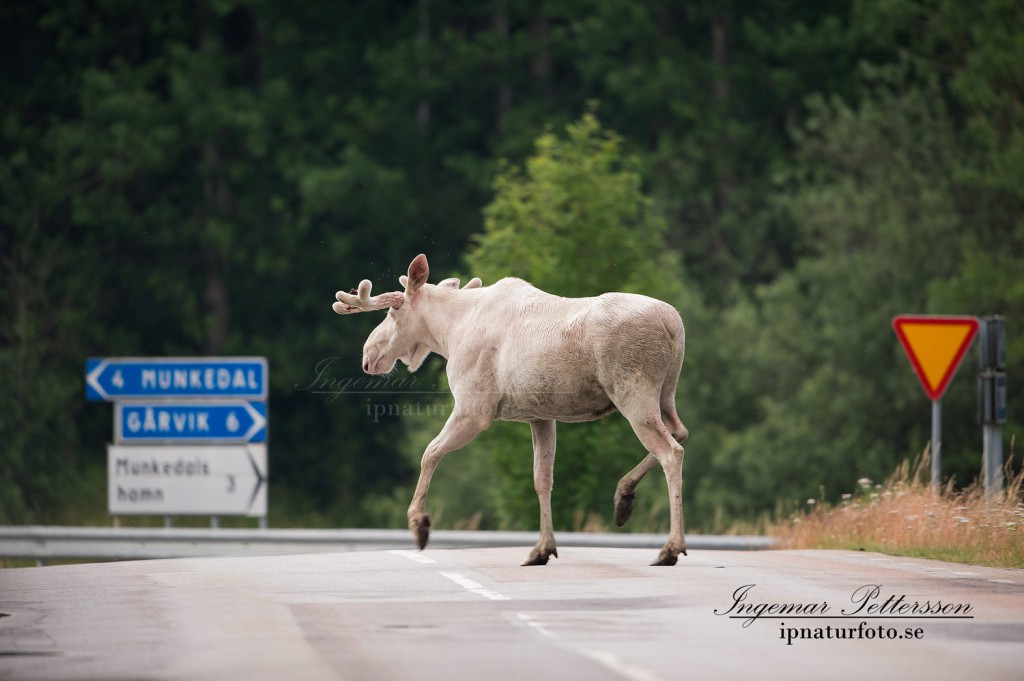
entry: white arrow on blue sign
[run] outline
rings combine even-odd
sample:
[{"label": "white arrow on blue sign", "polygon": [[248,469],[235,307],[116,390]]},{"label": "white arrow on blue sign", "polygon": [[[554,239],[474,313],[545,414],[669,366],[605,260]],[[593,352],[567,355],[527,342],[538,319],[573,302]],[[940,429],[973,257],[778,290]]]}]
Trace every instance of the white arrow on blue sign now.
[{"label": "white arrow on blue sign", "polygon": [[114,440],[118,443],[190,442],[199,443],[234,443],[265,442],[267,437],[266,404],[262,402],[232,401],[201,402],[181,400],[177,401],[146,401],[118,402],[115,407]]},{"label": "white arrow on blue sign", "polygon": [[95,401],[113,401],[150,398],[244,398],[250,400],[266,400],[268,391],[268,365],[265,357],[192,357],[188,358],[89,358],[86,362],[86,398]]}]

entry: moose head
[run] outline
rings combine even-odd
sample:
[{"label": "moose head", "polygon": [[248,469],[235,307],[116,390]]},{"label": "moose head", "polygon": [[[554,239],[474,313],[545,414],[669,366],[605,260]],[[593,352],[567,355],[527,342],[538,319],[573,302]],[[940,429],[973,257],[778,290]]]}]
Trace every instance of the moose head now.
[{"label": "moose head", "polygon": [[[405,289],[371,296],[372,284],[369,280],[362,280],[357,288],[348,292],[338,291],[332,307],[337,314],[347,314],[386,309],[386,317],[369,335],[363,347],[362,369],[368,374],[385,374],[391,372],[399,359],[414,373],[419,368],[431,352],[439,350],[438,342],[429,328],[438,321],[432,317],[430,301],[438,289],[459,289],[460,280],[456,278],[447,279],[436,285],[428,284],[429,266],[425,254],[419,254],[410,263],[407,274],[400,277],[399,282]],[[482,283],[479,278],[474,278],[463,288],[468,289],[481,287]]]}]

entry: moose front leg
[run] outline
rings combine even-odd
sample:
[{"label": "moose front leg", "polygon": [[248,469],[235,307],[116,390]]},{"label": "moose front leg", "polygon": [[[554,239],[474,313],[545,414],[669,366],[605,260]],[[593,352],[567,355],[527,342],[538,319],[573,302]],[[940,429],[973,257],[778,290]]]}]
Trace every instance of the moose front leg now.
[{"label": "moose front leg", "polygon": [[449,452],[459,449],[471,441],[474,437],[487,428],[490,422],[472,418],[459,412],[457,406],[440,432],[425,449],[421,462],[421,470],[415,491],[407,513],[410,528],[416,540],[417,545],[420,550],[424,549],[429,539],[430,519],[424,510],[426,497],[434,470],[442,457]]},{"label": "moose front leg", "polygon": [[556,422],[552,420],[531,422],[534,457],[534,482],[539,501],[540,511],[540,538],[523,565],[545,565],[551,556],[558,557],[553,530],[550,496],[553,484],[553,473],[556,439]]}]

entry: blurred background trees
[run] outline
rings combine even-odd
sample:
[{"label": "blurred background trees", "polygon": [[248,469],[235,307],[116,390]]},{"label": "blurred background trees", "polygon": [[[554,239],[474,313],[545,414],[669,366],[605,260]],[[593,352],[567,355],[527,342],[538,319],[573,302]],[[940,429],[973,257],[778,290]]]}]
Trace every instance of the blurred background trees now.
[{"label": "blurred background trees", "polygon": [[[83,366],[87,355],[265,354],[271,363],[271,523],[278,525],[402,525],[421,450],[445,417],[443,360],[433,359],[415,376],[417,389],[383,394],[324,394],[322,381],[358,377],[361,343],[377,320],[368,314],[341,321],[329,311],[334,292],[366,277],[391,288],[416,253],[427,252],[435,281],[451,274],[521,277],[562,296],[631,289],[666,299],[680,308],[688,331],[688,353],[679,392],[680,413],[690,429],[684,483],[689,527],[717,530],[811,495],[837,496],[861,477],[879,478],[927,444],[929,407],[888,325],[896,312],[1005,314],[1010,332],[1010,442],[1021,423],[1013,386],[1024,385],[1022,320],[1024,231],[1024,7],[1010,1],[651,2],[568,0],[396,4],[204,0],[183,4],[72,0],[62,3],[9,2],[0,9],[0,264],[0,522],[103,522],[110,406],[83,401]],[[528,428],[506,423],[441,464],[431,501],[441,526],[528,527],[535,523]],[[560,427],[554,506],[561,528],[609,522],[614,481],[642,455],[624,421],[614,416],[598,423]],[[971,354],[944,400],[944,471],[965,483],[980,470]],[[635,523],[658,523],[661,488],[645,482]],[[374,417],[375,403],[399,405],[398,416]]]}]

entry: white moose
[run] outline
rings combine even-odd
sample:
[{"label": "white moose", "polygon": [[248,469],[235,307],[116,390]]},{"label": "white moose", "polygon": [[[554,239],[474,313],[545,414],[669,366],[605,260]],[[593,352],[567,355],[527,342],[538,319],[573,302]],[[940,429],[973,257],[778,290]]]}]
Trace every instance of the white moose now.
[{"label": "white moose", "polygon": [[631,514],[637,483],[659,462],[667,479],[671,516],[669,537],[654,565],[674,565],[680,552],[686,555],[681,498],[683,447],[688,432],[676,413],[674,398],[685,349],[684,327],[678,312],[668,304],[642,295],[613,292],[590,298],[562,298],[545,292],[518,278],[505,278],[485,288],[477,277],[460,290],[458,278],[427,285],[428,259],[421,253],[410,263],[407,276],[398,278],[404,289],[371,297],[371,282],[363,279],[356,290],[337,293],[333,309],[340,315],[388,308],[386,319],[371,332],[363,348],[363,370],[369,374],[388,374],[400,358],[414,373],[432,351],[448,359],[446,370],[455,405],[445,425],[424,451],[418,482],[408,512],[409,525],[421,550],[427,545],[431,520],[423,508],[433,472],[444,454],[461,448],[497,420],[527,422],[531,424],[534,455],[534,482],[540,505],[540,539],[523,565],[542,565],[557,554],[550,507],[557,422],[593,421],[617,410],[624,415],[649,454],[618,482],[614,497],[615,523],[621,527]]}]

